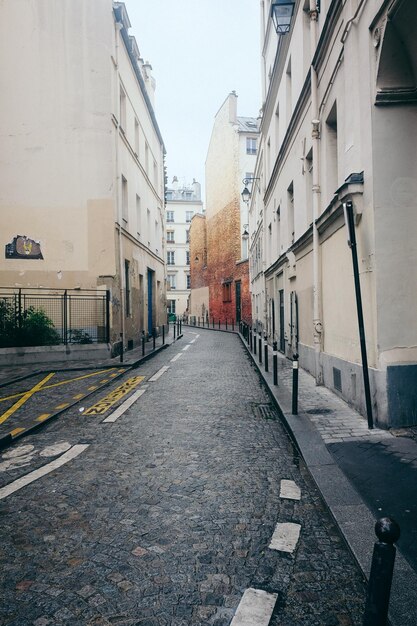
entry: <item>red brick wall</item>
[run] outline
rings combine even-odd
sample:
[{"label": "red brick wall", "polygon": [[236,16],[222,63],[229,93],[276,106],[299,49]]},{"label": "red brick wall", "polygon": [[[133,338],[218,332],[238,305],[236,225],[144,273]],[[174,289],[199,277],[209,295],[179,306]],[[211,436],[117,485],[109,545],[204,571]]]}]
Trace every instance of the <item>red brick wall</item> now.
[{"label": "red brick wall", "polygon": [[207,270],[207,241],[206,220],[205,216],[196,215],[192,218],[190,230],[190,271],[191,289],[197,289],[208,285]]}]

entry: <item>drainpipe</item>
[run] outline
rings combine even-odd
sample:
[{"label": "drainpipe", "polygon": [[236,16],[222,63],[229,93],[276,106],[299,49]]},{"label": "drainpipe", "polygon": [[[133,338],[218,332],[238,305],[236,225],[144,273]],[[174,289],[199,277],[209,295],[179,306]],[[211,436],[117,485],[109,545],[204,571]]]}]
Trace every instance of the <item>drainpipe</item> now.
[{"label": "drainpipe", "polygon": [[[125,334],[125,287],[124,283],[125,279],[124,274],[123,260],[124,256],[123,251],[122,222],[121,182],[121,178],[119,170],[119,144],[120,114],[115,118],[117,121],[115,136],[115,153],[116,187],[116,195],[117,217],[119,228],[118,232],[119,254],[120,307],[121,315],[121,325],[120,327],[122,343],[122,354],[123,354]],[[119,22],[115,21],[115,81],[116,95],[119,82],[118,70],[119,66],[119,42],[120,32],[124,26]],[[116,101],[115,112],[117,108],[117,95]]]},{"label": "drainpipe", "polygon": [[[317,73],[311,63],[311,108],[312,130],[313,174],[313,185],[312,189],[313,195],[313,323],[315,362],[315,373],[316,385],[323,385],[323,374],[320,360],[320,356],[322,349],[322,325],[320,312],[321,298],[320,253],[319,235],[316,223],[320,214],[320,135],[320,126],[318,102]],[[318,38],[318,17],[317,4],[316,0],[310,0],[310,28],[311,58],[312,60],[316,50]]]}]

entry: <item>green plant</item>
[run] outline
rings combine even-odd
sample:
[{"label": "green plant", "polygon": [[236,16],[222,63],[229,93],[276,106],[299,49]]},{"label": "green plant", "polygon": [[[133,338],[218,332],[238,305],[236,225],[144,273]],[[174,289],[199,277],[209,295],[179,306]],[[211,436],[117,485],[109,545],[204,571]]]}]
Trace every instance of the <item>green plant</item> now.
[{"label": "green plant", "polygon": [[71,329],[68,334],[69,335],[68,340],[70,343],[83,344],[89,344],[94,343],[89,333],[81,329]]},{"label": "green plant", "polygon": [[3,300],[0,303],[0,347],[16,347],[31,346],[56,345],[61,342],[60,335],[56,330],[51,319],[50,319],[42,308],[37,309],[32,306],[27,308],[19,317],[10,302]]}]

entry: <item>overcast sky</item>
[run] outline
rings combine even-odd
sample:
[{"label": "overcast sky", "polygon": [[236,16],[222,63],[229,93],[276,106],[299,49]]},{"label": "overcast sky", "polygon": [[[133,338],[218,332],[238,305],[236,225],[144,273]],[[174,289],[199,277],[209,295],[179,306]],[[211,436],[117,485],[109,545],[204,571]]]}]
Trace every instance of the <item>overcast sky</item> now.
[{"label": "overcast sky", "polygon": [[175,174],[182,183],[191,184],[194,177],[204,185],[204,166],[215,114],[231,91],[235,90],[238,95],[238,115],[257,117],[261,106],[260,67],[259,0],[124,0],[132,26],[130,34],[135,35],[142,57],[151,63],[156,81],[156,115],[165,143],[167,154],[166,160],[169,184]]}]

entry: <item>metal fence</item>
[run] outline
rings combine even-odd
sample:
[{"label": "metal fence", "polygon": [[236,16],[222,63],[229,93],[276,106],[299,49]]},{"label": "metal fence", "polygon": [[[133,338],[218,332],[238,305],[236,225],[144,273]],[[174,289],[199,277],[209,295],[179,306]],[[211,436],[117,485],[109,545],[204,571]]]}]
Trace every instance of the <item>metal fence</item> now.
[{"label": "metal fence", "polygon": [[39,288],[32,289],[26,288],[4,288],[0,289],[0,347],[27,346],[63,344],[85,344],[109,342],[110,328],[110,292],[93,290],[55,290]]}]

